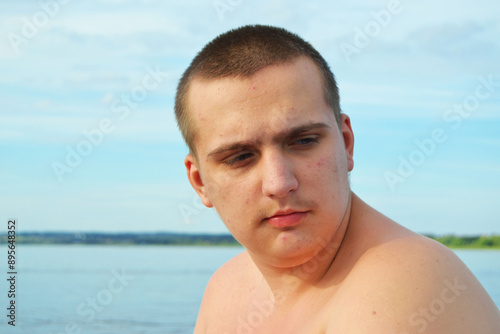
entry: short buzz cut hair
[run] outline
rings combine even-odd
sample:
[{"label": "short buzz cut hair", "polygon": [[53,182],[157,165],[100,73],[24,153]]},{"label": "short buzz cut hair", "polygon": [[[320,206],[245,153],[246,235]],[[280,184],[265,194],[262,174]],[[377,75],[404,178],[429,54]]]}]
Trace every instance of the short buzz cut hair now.
[{"label": "short buzz cut hair", "polygon": [[210,42],[198,53],[184,73],[179,82],[177,89],[174,108],[178,126],[191,153],[196,156],[196,151],[194,146],[195,132],[192,115],[187,109],[187,102],[190,82],[193,78],[208,79],[214,79],[230,77],[248,78],[263,68],[273,65],[278,65],[292,62],[301,56],[306,56],[313,60],[322,74],[325,100],[332,109],[337,123],[340,127],[341,112],[338,89],[334,76],[327,63],[317,50],[310,44],[297,35],[282,28],[263,25],[247,25],[221,34]]}]

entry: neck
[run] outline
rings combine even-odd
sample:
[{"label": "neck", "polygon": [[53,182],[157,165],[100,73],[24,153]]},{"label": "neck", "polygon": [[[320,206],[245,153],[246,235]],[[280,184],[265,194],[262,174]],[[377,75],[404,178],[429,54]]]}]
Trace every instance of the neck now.
[{"label": "neck", "polygon": [[308,292],[320,286],[326,276],[330,274],[334,263],[342,249],[343,243],[348,230],[351,212],[351,201],[354,194],[350,193],[348,203],[342,221],[334,234],[329,240],[325,240],[318,237],[319,248],[315,250],[315,255],[301,265],[287,268],[283,268],[272,266],[254,261],[259,269],[273,296],[277,307],[281,305],[291,305],[295,304],[287,301],[297,301]]}]

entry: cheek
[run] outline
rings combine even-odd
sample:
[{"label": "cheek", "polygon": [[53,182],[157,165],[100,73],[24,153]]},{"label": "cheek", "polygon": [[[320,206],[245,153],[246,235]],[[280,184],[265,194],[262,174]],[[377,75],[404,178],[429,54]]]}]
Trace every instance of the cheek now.
[{"label": "cheek", "polygon": [[339,175],[339,167],[335,160],[333,156],[328,156],[326,157],[322,157],[313,163],[312,164],[308,164],[307,169],[307,174],[311,177],[315,179],[319,182],[324,182],[333,178],[338,179]]},{"label": "cheek", "polygon": [[337,197],[346,187],[347,183],[347,179],[346,162],[341,160],[336,160],[337,157],[333,155],[325,155],[312,162],[307,164],[302,177],[302,182],[305,188],[314,189],[317,194],[321,194],[321,198],[328,198]]},{"label": "cheek", "polygon": [[228,221],[234,221],[238,218],[248,210],[252,208],[253,196],[252,197],[253,190],[248,182],[243,182],[243,180],[236,180],[223,176],[221,177],[215,177],[211,178],[207,185],[207,193],[215,208],[223,220]]},{"label": "cheek", "polygon": [[217,211],[219,211],[224,204],[226,203],[227,197],[227,192],[226,187],[224,184],[220,184],[217,180],[211,179],[210,182],[205,183],[208,196]]},{"label": "cheek", "polygon": [[338,171],[337,165],[332,161],[333,159],[329,157],[330,158],[322,158],[318,161],[316,163],[316,168],[320,174],[321,173],[330,172],[337,173]]}]

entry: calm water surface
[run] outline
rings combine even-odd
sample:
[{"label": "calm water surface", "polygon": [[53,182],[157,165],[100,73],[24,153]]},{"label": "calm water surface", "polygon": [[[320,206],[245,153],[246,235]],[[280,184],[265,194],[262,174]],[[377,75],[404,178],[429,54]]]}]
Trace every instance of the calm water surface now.
[{"label": "calm water surface", "polygon": [[[205,286],[212,273],[223,263],[243,250],[239,247],[127,246],[25,246],[19,247],[18,263],[17,300],[17,321],[15,329],[6,325],[5,314],[0,325],[0,333],[58,334],[63,333],[119,333],[123,334],[142,333],[192,333]],[[500,251],[468,250],[458,250],[457,254],[470,268],[489,292],[496,304],[500,306]],[[7,306],[7,293],[6,284],[0,284],[0,306],[4,311]]]}]

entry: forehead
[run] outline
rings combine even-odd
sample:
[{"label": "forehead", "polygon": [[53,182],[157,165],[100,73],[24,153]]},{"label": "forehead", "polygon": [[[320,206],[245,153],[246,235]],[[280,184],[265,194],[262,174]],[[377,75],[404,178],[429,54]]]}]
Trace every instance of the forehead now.
[{"label": "forehead", "polygon": [[326,102],[321,72],[310,58],[304,57],[298,57],[294,62],[266,67],[248,78],[238,78],[232,77],[209,80],[196,78],[191,82],[188,97],[187,106],[195,133],[194,144],[198,153],[208,145],[212,146],[232,140],[244,140],[250,137],[270,135],[275,132],[283,132],[287,128],[314,121],[321,121],[325,118],[333,118],[333,112]]},{"label": "forehead", "polygon": [[315,91],[320,94],[323,94],[324,89],[322,75],[318,67],[309,57],[301,56],[292,61],[266,67],[247,77],[235,76],[226,77],[211,79],[206,79],[195,76],[190,83],[187,103],[190,110],[200,110],[199,100],[207,101],[208,97],[212,103],[216,99],[220,102],[227,102],[227,98],[242,100],[260,97],[264,93],[269,94],[286,91],[291,93],[307,88],[311,91]]}]

